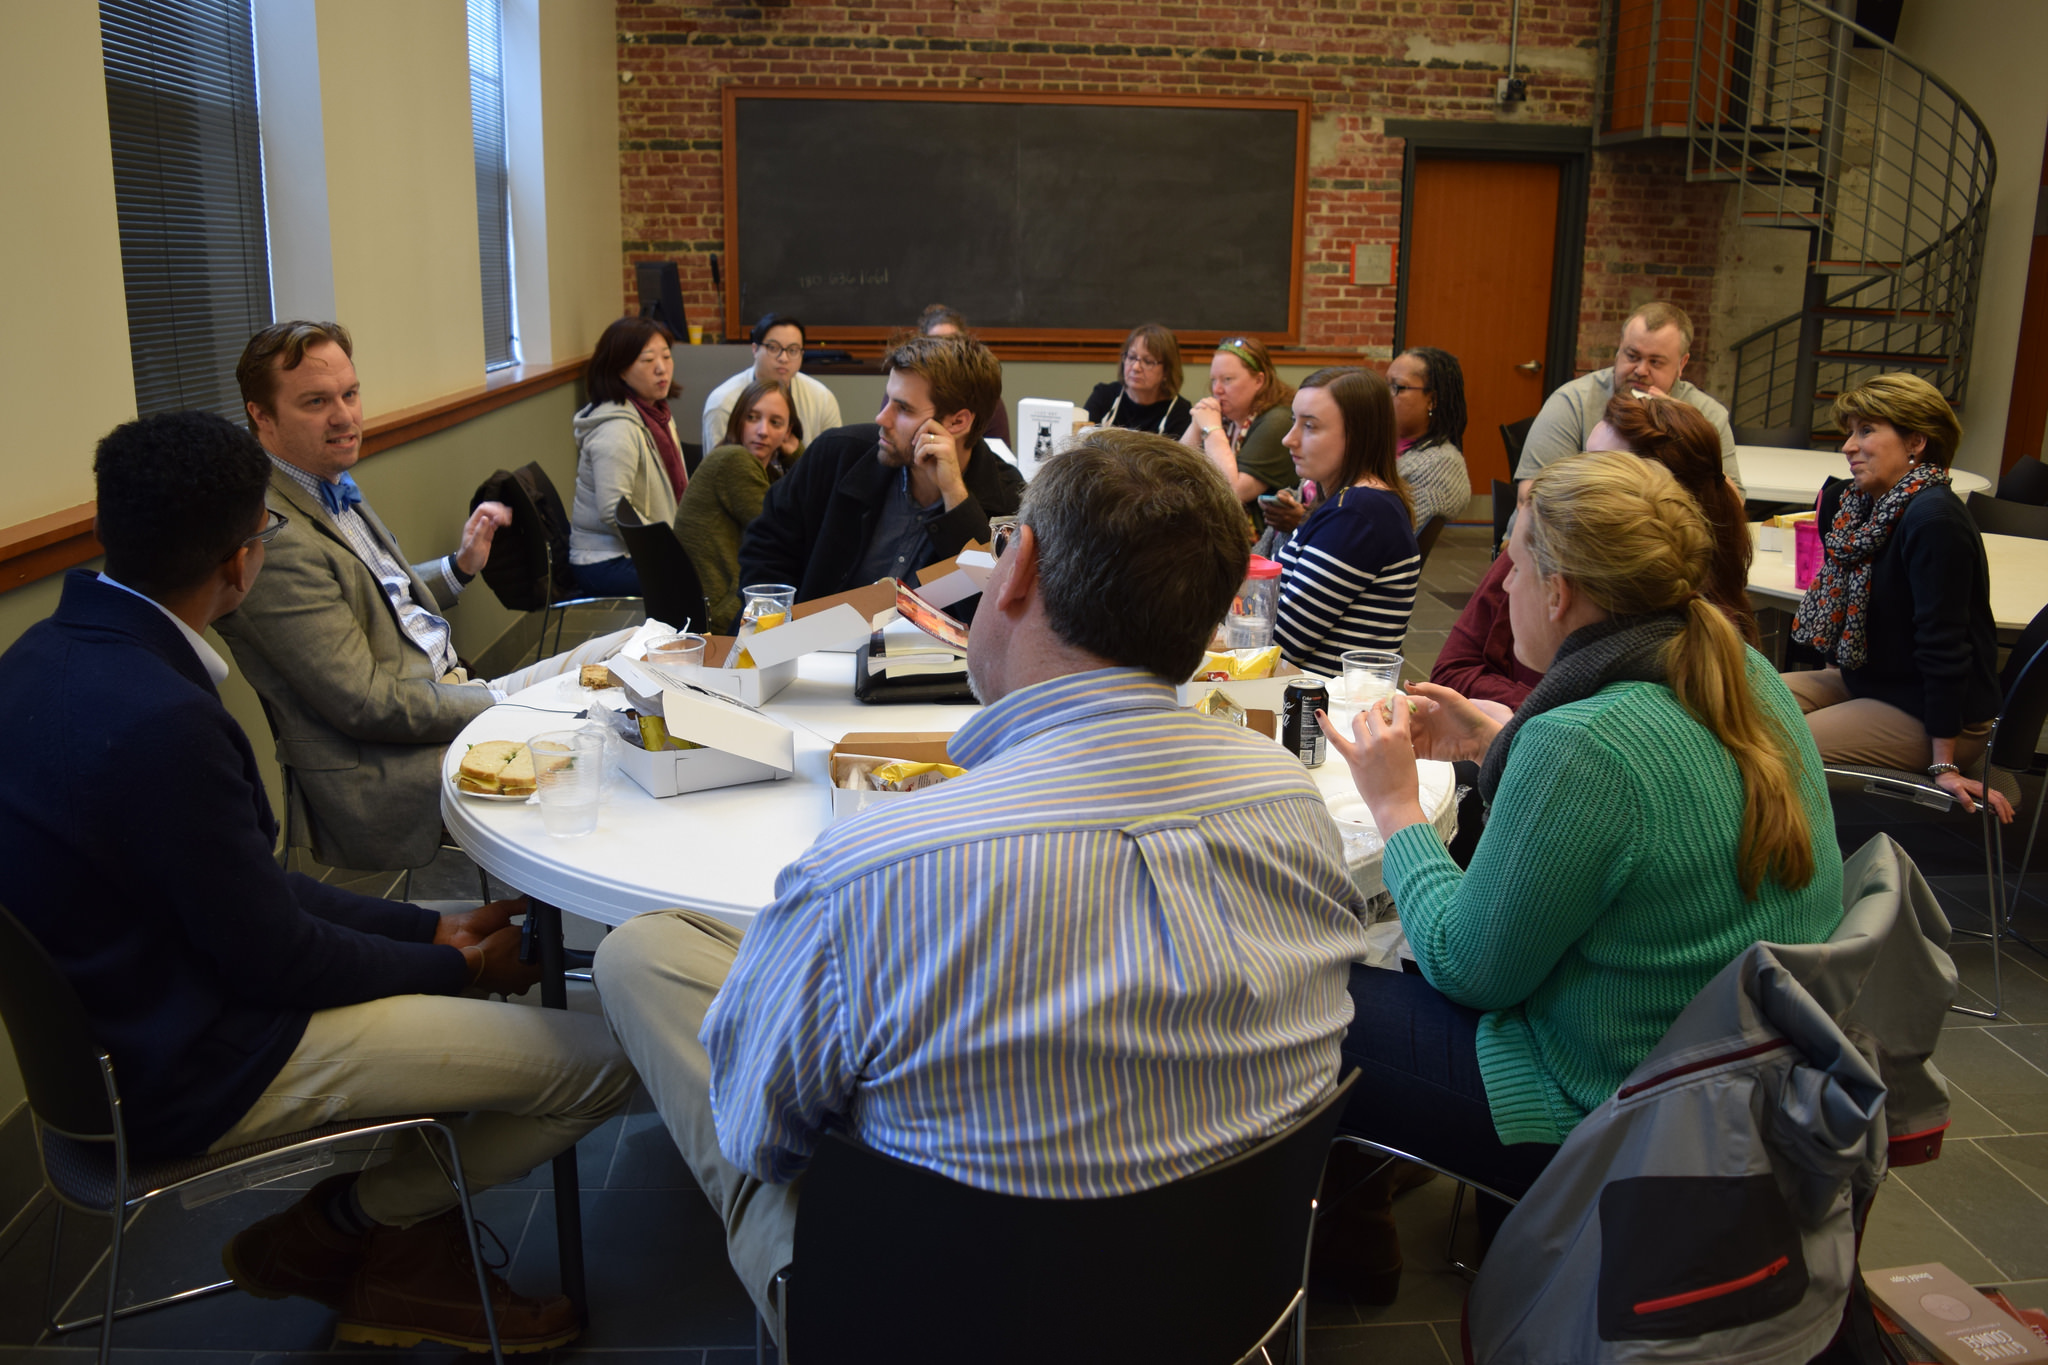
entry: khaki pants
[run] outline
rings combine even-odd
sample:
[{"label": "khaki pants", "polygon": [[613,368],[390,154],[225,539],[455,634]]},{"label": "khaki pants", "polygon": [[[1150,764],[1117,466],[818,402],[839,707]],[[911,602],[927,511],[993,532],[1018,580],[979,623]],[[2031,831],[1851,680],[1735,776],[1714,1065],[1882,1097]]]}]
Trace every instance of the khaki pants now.
[{"label": "khaki pants", "polygon": [[[1788,673],[1781,677],[1800,705],[1824,762],[1864,766],[1879,766],[1921,773],[1934,761],[1931,742],[1921,720],[1882,701],[1852,697],[1837,667]],[[1956,738],[1954,762],[1967,774],[1972,774],[1986,747],[1992,722],[1987,721],[1965,727]]]},{"label": "khaki pants", "polygon": [[708,1054],[697,1038],[706,1013],[736,956],[742,932],[708,915],[680,910],[644,914],[608,934],[596,956],[595,973],[611,1028],[638,1071],[685,1160],[726,1226],[730,1262],[765,1320],[773,1325],[771,1286],[774,1276],[790,1263],[799,1181],[784,1185],[763,1182],[730,1163],[719,1149],[711,1104]]},{"label": "khaki pants", "polygon": [[[635,1077],[599,1017],[461,997],[406,995],[315,1012],[293,1054],[241,1121],[213,1145],[212,1151],[328,1123],[391,1116],[443,1115],[456,1135],[470,1192],[518,1179],[538,1164],[567,1149],[625,1105]],[[440,1141],[405,1135],[391,1159],[364,1170],[356,1190],[365,1214],[381,1223],[408,1226],[456,1205],[456,1194],[437,1163]]]}]

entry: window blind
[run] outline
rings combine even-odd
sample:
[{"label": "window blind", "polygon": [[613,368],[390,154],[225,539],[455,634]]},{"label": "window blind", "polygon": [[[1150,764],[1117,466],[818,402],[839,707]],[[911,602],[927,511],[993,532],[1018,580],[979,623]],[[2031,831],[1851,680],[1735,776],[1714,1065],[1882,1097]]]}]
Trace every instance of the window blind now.
[{"label": "window blind", "polygon": [[255,84],[253,33],[249,0],[102,0],[100,7],[120,242],[138,411],[142,415],[191,408],[209,409],[239,421],[243,412],[232,369],[250,335],[272,321]]},{"label": "window blind", "polygon": [[486,366],[489,370],[513,364],[518,360],[512,292],[512,245],[509,217],[509,185],[504,110],[501,0],[467,0],[472,112]]}]

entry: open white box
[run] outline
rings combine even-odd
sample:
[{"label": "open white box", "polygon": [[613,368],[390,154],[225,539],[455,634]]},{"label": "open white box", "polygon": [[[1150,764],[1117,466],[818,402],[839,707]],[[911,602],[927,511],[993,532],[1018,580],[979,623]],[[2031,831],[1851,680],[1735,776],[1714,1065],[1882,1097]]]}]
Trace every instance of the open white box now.
[{"label": "open white box", "polygon": [[1180,685],[1177,690],[1178,704],[1183,707],[1191,706],[1211,689],[1220,688],[1242,707],[1278,711],[1282,710],[1287,683],[1292,679],[1304,676],[1303,671],[1283,660],[1277,664],[1273,676],[1261,679],[1239,680],[1192,680]]},{"label": "open white box", "polygon": [[842,789],[838,784],[841,757],[856,755],[921,762],[950,762],[946,744],[951,736],[944,732],[856,732],[846,734],[830,748],[827,769],[833,821],[844,819],[873,805],[891,803],[905,799],[918,793]]},{"label": "open white box", "polygon": [[734,646],[734,637],[709,637],[702,666],[664,666],[658,669],[643,664],[665,682],[682,681],[734,698],[750,706],[760,706],[784,690],[797,676],[797,659],[808,653],[864,642],[871,630],[868,619],[853,607],[842,604],[825,611],[792,619],[749,639],[744,647],[756,666],[730,669],[720,667]]},{"label": "open white box", "polygon": [[666,687],[661,692],[664,724],[672,737],[703,746],[695,749],[650,751],[626,745],[621,762],[622,770],[653,797],[662,797],[752,782],[787,779],[795,768],[794,732],[776,721],[723,699]]}]

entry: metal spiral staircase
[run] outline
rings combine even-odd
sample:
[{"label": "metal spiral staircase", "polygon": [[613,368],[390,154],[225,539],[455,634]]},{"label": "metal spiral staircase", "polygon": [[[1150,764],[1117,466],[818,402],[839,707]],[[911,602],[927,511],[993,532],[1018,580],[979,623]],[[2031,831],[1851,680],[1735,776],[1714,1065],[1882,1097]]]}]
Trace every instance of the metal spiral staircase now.
[{"label": "metal spiral staircase", "polygon": [[1923,375],[1960,409],[1965,394],[1996,157],[1984,123],[1950,86],[1902,56],[1891,44],[1815,0],[1614,0],[1614,41],[1598,144],[1684,137],[1688,180],[1733,184],[1739,223],[1804,232],[1810,239],[1801,309],[1732,343],[1737,368],[1730,409],[1733,424],[1826,434],[1832,397],[1882,371],[1904,370]]}]

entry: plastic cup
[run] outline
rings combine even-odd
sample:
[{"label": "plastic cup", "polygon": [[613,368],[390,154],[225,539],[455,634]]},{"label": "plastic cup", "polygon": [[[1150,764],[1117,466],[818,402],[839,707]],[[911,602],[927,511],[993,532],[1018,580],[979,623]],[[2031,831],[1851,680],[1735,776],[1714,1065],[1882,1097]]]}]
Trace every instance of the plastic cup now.
[{"label": "plastic cup", "polygon": [[649,641],[646,647],[646,662],[659,667],[675,667],[698,666],[702,664],[707,642],[706,637],[690,632],[671,636],[659,637]]},{"label": "plastic cup", "polygon": [[1344,652],[1340,657],[1342,672],[1340,677],[1332,680],[1330,714],[1333,722],[1348,736],[1356,714],[1400,691],[1400,675],[1404,662],[1403,655],[1392,651],[1364,649]]},{"label": "plastic cup", "polygon": [[699,324],[686,324],[688,344],[695,345],[702,344],[703,338],[703,326]]},{"label": "plastic cup", "polygon": [[567,838],[586,836],[596,829],[603,787],[604,755],[602,735],[587,729],[549,732],[528,741],[535,765],[539,802],[545,827],[550,835]]},{"label": "plastic cup", "polygon": [[757,632],[771,628],[784,622],[793,608],[797,589],[788,584],[757,584],[742,587],[743,607],[740,624],[754,624]]}]

